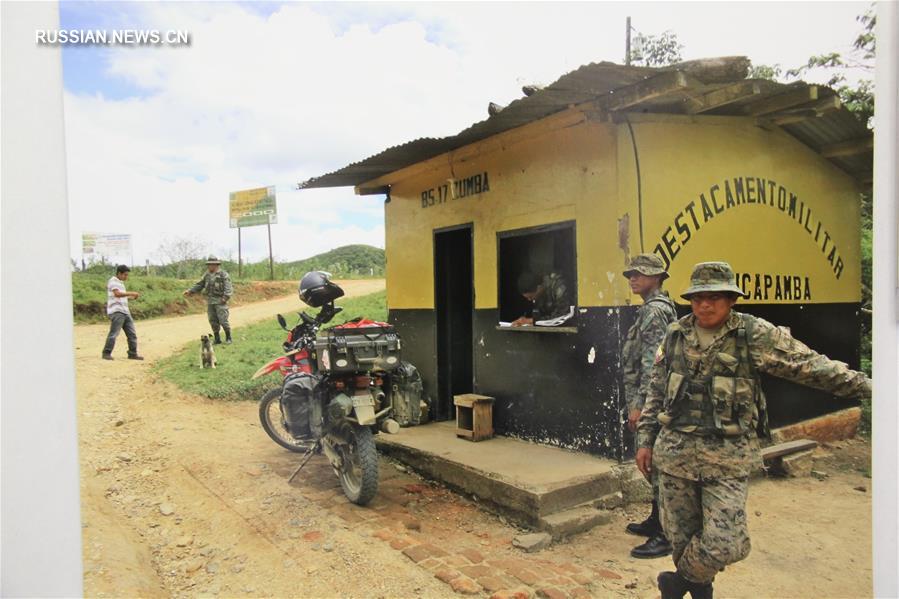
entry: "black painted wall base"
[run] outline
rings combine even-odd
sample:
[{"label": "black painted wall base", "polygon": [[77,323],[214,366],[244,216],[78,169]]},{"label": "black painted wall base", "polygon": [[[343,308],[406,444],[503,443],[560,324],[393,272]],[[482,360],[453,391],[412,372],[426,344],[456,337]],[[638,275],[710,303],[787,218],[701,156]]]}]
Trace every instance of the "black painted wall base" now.
[{"label": "black painted wall base", "polygon": [[[622,434],[623,392],[620,370],[620,345],[635,315],[636,306],[587,308],[576,316],[577,333],[497,330],[499,315],[496,309],[476,310],[473,321],[474,392],[495,397],[494,426],[498,433],[617,459],[632,455],[634,442],[629,431]],[[790,328],[794,335],[815,350],[858,368],[859,360],[859,313],[857,304],[763,305],[738,305],[737,309]],[[768,399],[771,427],[781,426],[848,407],[854,403],[766,375],[762,381]],[[390,310],[390,322],[396,326],[403,340],[403,358],[415,364],[423,376],[426,394],[436,399],[436,320],[434,310]],[[687,308],[678,306],[682,316]],[[432,406],[432,417],[436,415],[436,406]]]}]

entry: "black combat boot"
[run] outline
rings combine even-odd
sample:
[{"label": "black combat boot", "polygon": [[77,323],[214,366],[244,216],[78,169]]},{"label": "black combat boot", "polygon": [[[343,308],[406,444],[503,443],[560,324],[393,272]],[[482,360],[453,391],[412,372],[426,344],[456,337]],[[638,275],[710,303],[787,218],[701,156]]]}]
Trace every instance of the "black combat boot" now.
[{"label": "black combat boot", "polygon": [[713,599],[713,588],[711,583],[700,584],[691,582],[685,579],[677,572],[661,572],[657,579],[658,587],[661,592],[661,599],[683,599],[688,591],[693,599]]},{"label": "black combat boot", "polygon": [[220,344],[222,343],[219,332],[215,330],[214,335],[214,344]]},{"label": "black combat boot", "polygon": [[713,588],[712,583],[701,584],[695,583],[690,583],[689,591],[692,599],[713,599]]},{"label": "black combat boot", "polygon": [[672,546],[663,533],[659,533],[649,539],[644,543],[636,547],[631,550],[631,556],[636,558],[649,559],[667,556],[672,553]]},{"label": "black combat boot", "polygon": [[230,344],[232,343],[232,339],[231,332],[230,328],[224,328],[225,336],[226,336],[225,341],[226,344]]},{"label": "black combat boot", "polygon": [[653,499],[651,513],[644,522],[636,523],[629,523],[626,527],[626,532],[638,536],[653,537],[662,533],[661,523],[660,525],[658,503]]}]

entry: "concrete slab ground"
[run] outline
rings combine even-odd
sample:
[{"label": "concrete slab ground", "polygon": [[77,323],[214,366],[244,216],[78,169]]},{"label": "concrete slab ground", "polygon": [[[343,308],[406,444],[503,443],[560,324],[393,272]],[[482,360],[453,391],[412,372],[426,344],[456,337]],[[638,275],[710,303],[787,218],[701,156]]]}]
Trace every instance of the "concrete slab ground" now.
[{"label": "concrete slab ground", "polygon": [[[584,521],[584,508],[591,508],[598,499],[621,495],[623,469],[614,461],[579,453],[500,436],[480,442],[472,442],[455,436],[455,422],[440,422],[402,429],[399,433],[378,435],[377,442],[380,450],[425,475],[490,503],[500,511],[531,527],[547,530],[557,537],[574,532],[558,526],[558,517],[549,522],[545,517],[571,510],[577,512],[577,521]],[[631,482],[628,468],[627,485]]]}]

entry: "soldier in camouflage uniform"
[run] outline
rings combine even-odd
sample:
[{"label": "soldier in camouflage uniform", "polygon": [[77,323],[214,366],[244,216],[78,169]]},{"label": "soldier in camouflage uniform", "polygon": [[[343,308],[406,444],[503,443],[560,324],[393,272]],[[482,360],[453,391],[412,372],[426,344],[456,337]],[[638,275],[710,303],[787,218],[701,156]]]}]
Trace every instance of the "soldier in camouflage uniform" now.
[{"label": "soldier in camouflage uniform", "polygon": [[512,326],[533,325],[535,321],[553,319],[568,313],[571,305],[567,286],[562,275],[556,272],[541,276],[529,271],[524,271],[517,280],[517,289],[533,306],[529,315],[525,315],[512,322]]},{"label": "soldier in camouflage uniform", "polygon": [[[638,309],[635,322],[628,331],[622,351],[622,365],[628,416],[627,425],[631,433],[635,431],[650,385],[651,372],[656,352],[664,337],[668,325],[677,319],[674,303],[666,291],[661,290],[663,282],[669,276],[661,259],[652,254],[639,254],[633,258],[623,274],[628,280],[632,292],[641,296],[644,304]],[[626,528],[627,533],[648,537],[647,541],[631,550],[631,556],[639,558],[654,558],[669,555],[672,551],[671,545],[665,536],[659,519],[658,502],[658,480],[655,472],[651,478],[653,492],[652,509],[648,518],[642,522],[628,524]]]},{"label": "soldier in camouflage uniform", "polygon": [[690,286],[681,296],[691,301],[692,313],[670,326],[656,356],[649,393],[638,424],[637,467],[645,474],[659,470],[661,521],[672,544],[676,572],[662,572],[657,579],[663,599],[680,599],[689,591],[694,599],[711,599],[713,577],[727,565],[744,559],[750,550],[745,511],[749,474],[760,462],[756,432],[767,435],[766,402],[760,386],[759,373],[763,372],[848,398],[871,397],[871,381],[864,375],[813,351],[784,329],[759,318],[731,311],[737,297],[744,297],[727,262],[698,263],[693,272]]},{"label": "soldier in camouflage uniform", "polygon": [[219,332],[220,327],[224,330],[227,344],[232,344],[232,339],[229,318],[229,308],[227,304],[233,293],[232,283],[229,274],[220,268],[221,261],[214,257],[210,257],[206,262],[207,271],[197,283],[184,292],[185,296],[204,291],[207,296],[207,314],[214,336],[214,344],[222,344]]}]

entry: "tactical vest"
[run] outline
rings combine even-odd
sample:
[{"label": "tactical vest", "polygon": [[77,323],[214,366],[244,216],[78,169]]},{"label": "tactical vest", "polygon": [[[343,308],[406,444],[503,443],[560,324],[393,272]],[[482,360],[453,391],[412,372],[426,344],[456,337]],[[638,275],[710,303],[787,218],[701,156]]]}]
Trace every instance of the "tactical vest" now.
[{"label": "tactical vest", "polygon": [[[638,341],[639,331],[637,326],[631,326],[626,335],[625,341],[622,347],[622,356],[627,360],[629,365],[633,361],[633,368],[639,371],[641,363],[641,356],[633,354],[633,347]],[[676,320],[676,311],[674,307],[674,303],[668,295],[661,294],[652,297],[644,303],[644,307],[653,303],[657,303],[663,306],[669,306],[675,313]]]},{"label": "tactical vest", "polygon": [[215,273],[213,273],[212,280],[208,282],[208,294],[214,296],[223,296],[225,292],[225,279],[224,274],[220,274],[220,270]]},{"label": "tactical vest", "polygon": [[700,374],[701,362],[687,359],[683,352],[685,343],[683,330],[678,328],[666,339],[664,351],[669,367],[662,412],[658,416],[658,420],[665,427],[703,436],[750,436],[754,433],[764,437],[769,437],[766,403],[758,375],[750,357],[748,340],[751,336],[754,320],[750,315],[740,314],[742,322],[739,327],[729,332],[714,357],[712,366],[708,374]]}]

